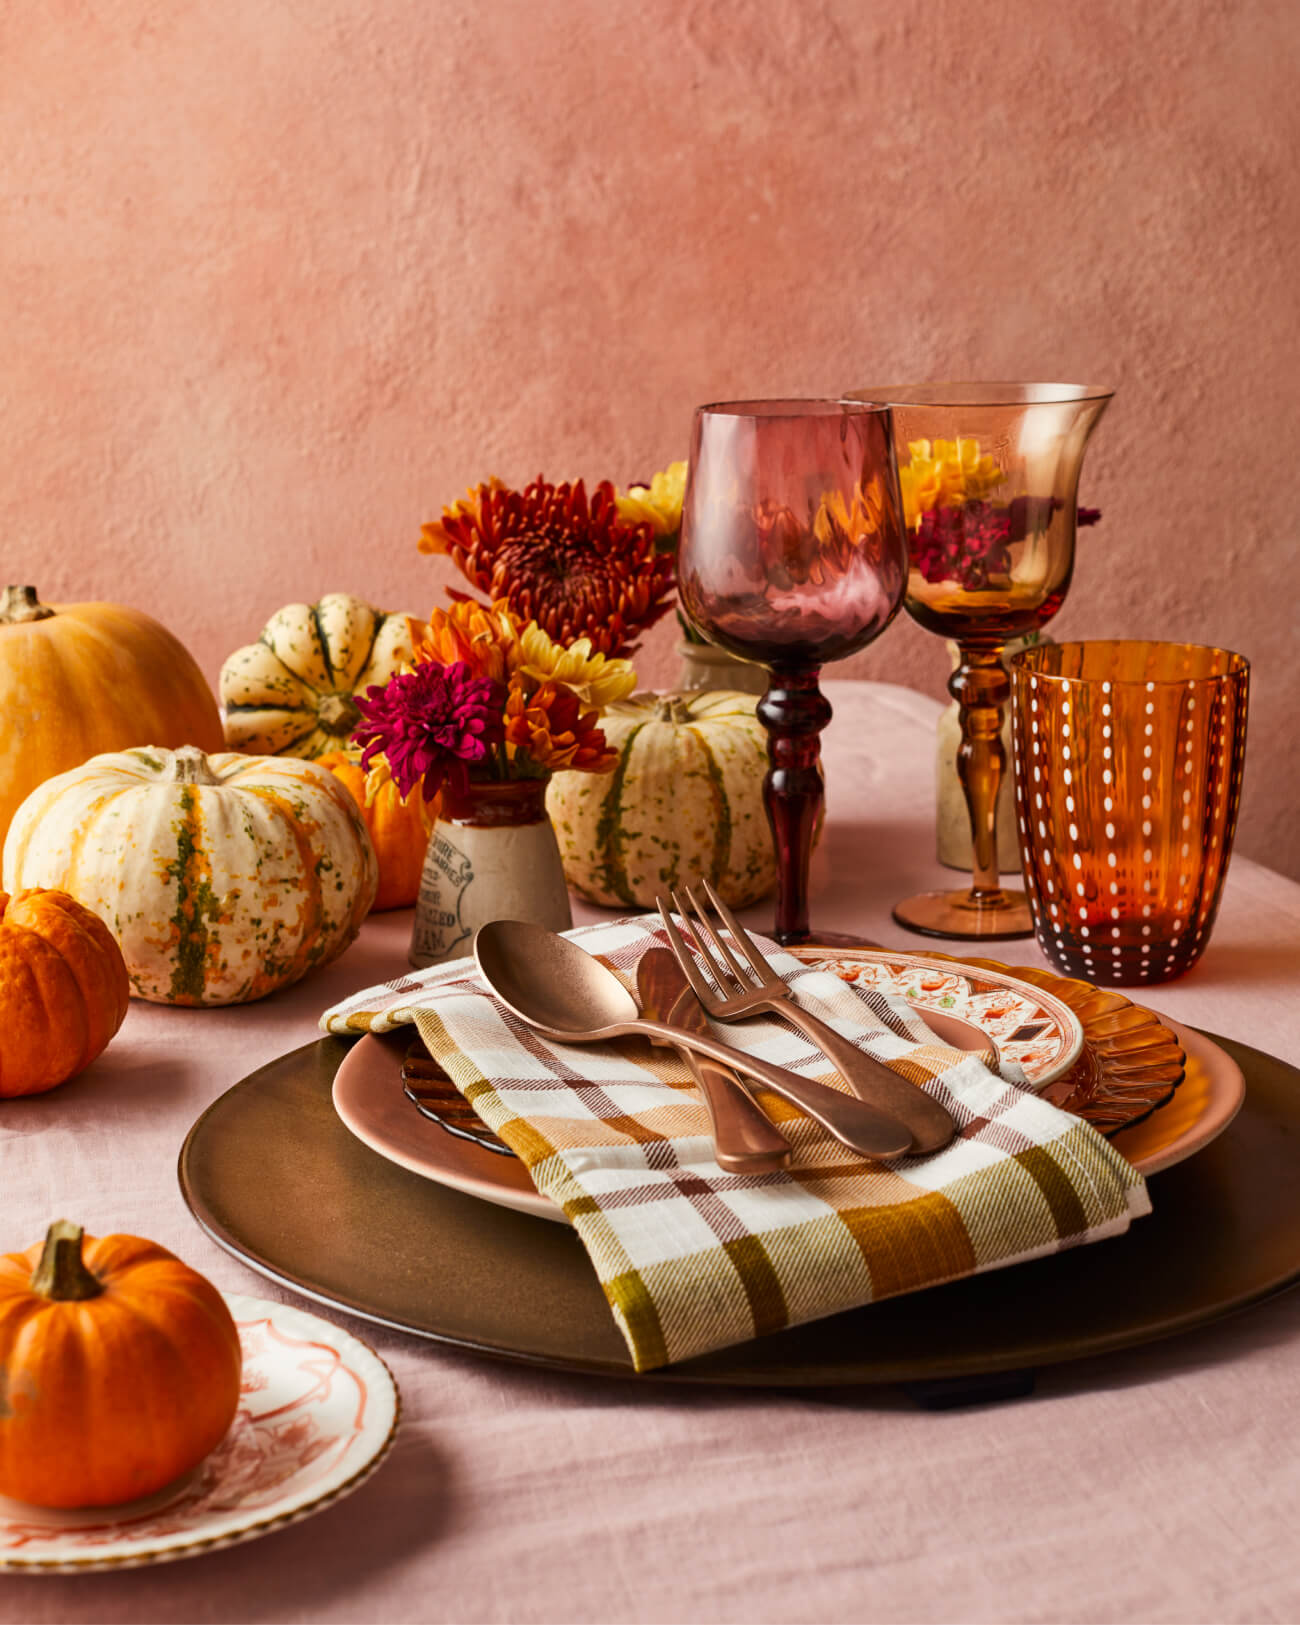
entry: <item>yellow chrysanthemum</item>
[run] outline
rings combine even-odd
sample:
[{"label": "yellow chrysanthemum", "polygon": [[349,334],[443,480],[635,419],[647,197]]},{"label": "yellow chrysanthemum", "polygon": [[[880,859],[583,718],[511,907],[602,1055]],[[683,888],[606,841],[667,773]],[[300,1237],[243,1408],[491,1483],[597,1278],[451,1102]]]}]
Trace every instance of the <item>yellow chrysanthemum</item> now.
[{"label": "yellow chrysanthemum", "polygon": [[586,709],[599,711],[634,692],[637,678],[632,662],[594,652],[590,638],[582,637],[566,647],[556,643],[535,621],[525,627],[502,599],[487,607],[474,600],[464,599],[431,610],[426,635],[416,646],[415,661],[448,665],[464,660],[476,674],[504,684],[518,676],[529,690],[549,683],[570,690]]},{"label": "yellow chrysanthemum", "polygon": [[621,518],[630,523],[650,523],[657,537],[673,536],[680,530],[682,511],[688,464],[684,461],[677,461],[653,475],[649,485],[635,484],[616,494],[616,504]]},{"label": "yellow chrysanthemum", "polygon": [[636,672],[629,660],[616,658],[612,659],[593,651],[590,639],[583,637],[566,647],[557,645],[535,621],[521,631],[513,670],[539,684],[554,683],[571,690],[584,706],[599,711],[631,694],[636,686]]},{"label": "yellow chrysanthemum", "polygon": [[918,440],[909,443],[909,462],[899,469],[906,524],[912,529],[922,513],[938,507],[962,506],[969,500],[983,500],[1004,478],[1004,472],[993,456],[980,450],[978,441],[972,437],[953,440]]}]

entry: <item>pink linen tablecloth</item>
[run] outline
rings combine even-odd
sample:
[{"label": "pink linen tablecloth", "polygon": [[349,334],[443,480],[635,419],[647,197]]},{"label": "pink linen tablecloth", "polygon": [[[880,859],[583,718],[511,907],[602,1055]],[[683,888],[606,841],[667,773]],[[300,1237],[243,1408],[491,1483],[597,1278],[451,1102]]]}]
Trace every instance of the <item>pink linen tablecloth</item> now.
[{"label": "pink linen tablecloth", "polygon": [[[1300,1501],[1300,1293],[1290,1293],[1212,1328],[1126,1353],[1043,1370],[1030,1400],[930,1414],[889,1388],[826,1395],[698,1390],[550,1375],[463,1355],[304,1303],[370,1341],[392,1368],[403,1391],[404,1424],[390,1459],[357,1494],[308,1521],[241,1547],[152,1569],[75,1577],[0,1576],[0,1621],[915,1621],[1286,1621],[1300,1617],[1295,1511]],[[176,1156],[189,1125],[216,1096],[260,1065],[313,1038],[324,1006],[402,968],[411,914],[377,915],[338,964],[260,1005],[197,1013],[134,1003],[120,1036],[84,1077],[41,1098],[0,1103],[0,1251],[29,1245],[55,1216],[156,1238],[229,1291],[296,1300],[210,1243],[189,1216],[176,1183]],[[933,700],[888,684],[827,683],[836,716],[825,738],[829,823],[814,865],[814,923],[913,947],[889,919],[890,902],[921,886],[956,883],[934,860]],[[1292,1059],[1300,1055],[1300,886],[1237,856],[1211,947],[1191,976],[1150,993],[1156,1009]],[[1005,961],[1042,964],[1032,941],[991,947]]]}]

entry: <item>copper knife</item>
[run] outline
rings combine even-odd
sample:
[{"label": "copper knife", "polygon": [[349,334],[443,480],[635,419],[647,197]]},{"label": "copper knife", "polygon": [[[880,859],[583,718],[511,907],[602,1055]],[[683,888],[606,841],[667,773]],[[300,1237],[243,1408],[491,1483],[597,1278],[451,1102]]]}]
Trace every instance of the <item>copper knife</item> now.
[{"label": "copper knife", "polygon": [[[727,1172],[751,1174],[776,1171],[788,1166],[792,1154],[789,1144],[732,1070],[673,1045],[691,1071],[705,1103],[713,1133],[716,1161]],[[708,1020],[672,954],[666,949],[648,949],[637,965],[638,998],[645,1014],[695,1032],[710,1033]]]}]

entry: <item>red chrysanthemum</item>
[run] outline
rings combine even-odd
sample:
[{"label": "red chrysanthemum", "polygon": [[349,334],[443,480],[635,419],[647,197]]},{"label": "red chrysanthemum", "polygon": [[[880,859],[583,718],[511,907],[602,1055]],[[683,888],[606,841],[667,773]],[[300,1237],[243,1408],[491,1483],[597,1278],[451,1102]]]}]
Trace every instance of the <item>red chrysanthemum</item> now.
[{"label": "red chrysanthemum", "polygon": [[668,611],[675,583],[672,555],[656,552],[653,526],[621,519],[612,483],[602,481],[588,499],[583,483],[551,485],[540,477],[520,493],[494,480],[478,487],[422,530],[421,551],[449,556],[469,581],[495,601],[503,598],[523,623],[536,621],[555,642],[566,646],[586,636],[597,653],[615,657],[633,652],[640,635]]}]

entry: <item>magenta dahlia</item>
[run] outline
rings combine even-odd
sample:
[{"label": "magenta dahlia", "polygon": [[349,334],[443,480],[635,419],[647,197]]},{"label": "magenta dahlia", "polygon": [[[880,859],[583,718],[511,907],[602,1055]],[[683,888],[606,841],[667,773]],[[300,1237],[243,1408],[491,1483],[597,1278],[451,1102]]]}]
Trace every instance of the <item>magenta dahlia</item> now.
[{"label": "magenta dahlia", "polygon": [[487,677],[476,676],[465,661],[444,665],[430,662],[394,676],[383,686],[373,686],[355,700],[363,719],[352,734],[353,741],[364,746],[361,765],[367,769],[376,755],[383,755],[401,794],[407,796],[417,783],[422,783],[424,800],[432,800],[446,782],[456,793],[465,794],[473,765],[483,762],[504,736],[504,689]]}]

